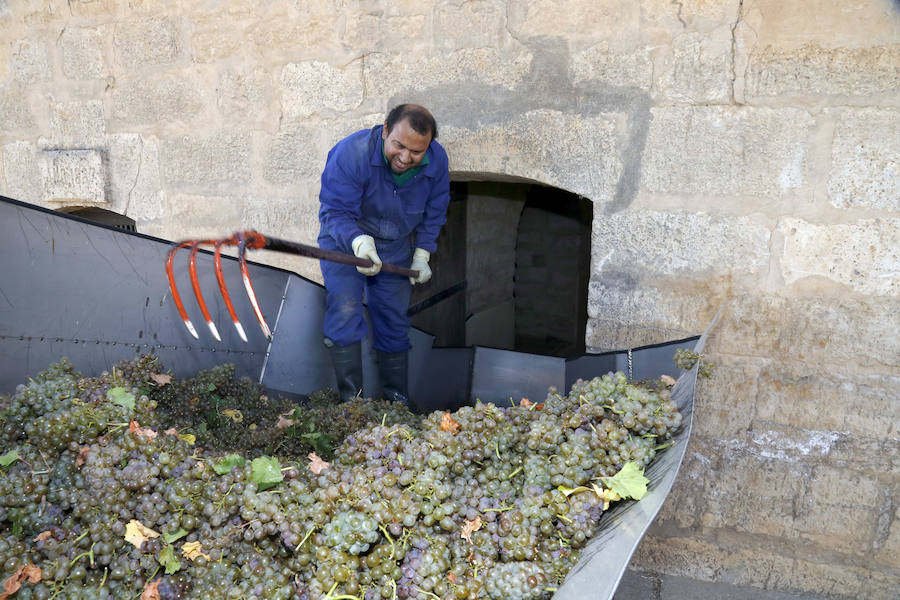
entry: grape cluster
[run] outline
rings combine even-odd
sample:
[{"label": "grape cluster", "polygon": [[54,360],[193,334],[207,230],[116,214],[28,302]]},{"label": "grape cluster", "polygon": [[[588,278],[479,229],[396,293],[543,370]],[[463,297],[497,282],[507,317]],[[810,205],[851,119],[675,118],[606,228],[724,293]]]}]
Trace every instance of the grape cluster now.
[{"label": "grape cluster", "polygon": [[[619,471],[627,461],[647,464],[679,427],[681,418],[664,385],[630,385],[620,373],[576,382],[567,396],[551,389],[543,402],[504,406],[479,402],[450,413],[440,411],[418,418],[399,404],[366,400],[338,403],[331,391],[318,392],[302,404],[270,396],[259,386],[236,376],[233,365],[221,365],[189,379],[171,381],[156,357],[146,356],[117,365],[94,379],[81,377],[66,360],[51,366],[0,400],[3,464],[0,468],[0,578],[11,578],[26,564],[40,568],[39,583],[23,582],[16,598],[132,599],[153,589],[160,599],[320,600],[326,598],[441,600],[534,600],[551,596],[595,530],[606,502],[591,489]],[[272,481],[260,477],[256,457],[276,458]],[[332,462],[312,467],[307,455],[314,451]]]}]

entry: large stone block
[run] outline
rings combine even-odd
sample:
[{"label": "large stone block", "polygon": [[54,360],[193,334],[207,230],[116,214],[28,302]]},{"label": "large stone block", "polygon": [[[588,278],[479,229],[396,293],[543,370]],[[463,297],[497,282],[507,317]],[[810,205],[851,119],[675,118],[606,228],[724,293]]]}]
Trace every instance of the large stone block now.
[{"label": "large stone block", "polygon": [[744,447],[735,441],[723,442],[715,441],[706,446],[711,465],[702,475],[705,503],[699,515],[700,525],[705,528],[731,529],[748,534],[770,536],[788,540],[797,538],[797,533],[794,529],[794,505],[805,490],[805,483],[809,476],[809,465],[788,461],[758,453],[754,446]]},{"label": "large stone block", "polygon": [[[835,109],[837,121],[832,148],[832,161],[827,193],[833,205],[842,208],[864,208],[900,211],[900,110],[862,108],[864,109]],[[895,84],[900,85],[900,74]]]},{"label": "large stone block", "polygon": [[285,56],[295,56],[298,51],[303,55],[324,59],[342,50],[340,34],[341,30],[340,21],[343,11],[337,3],[320,0],[295,3],[296,12],[291,11],[283,4],[274,5],[261,15],[257,14],[257,18],[245,29],[247,38],[261,55],[268,56],[274,51],[292,51]]},{"label": "large stone block", "polygon": [[40,204],[43,199],[41,187],[41,174],[37,159],[37,150],[35,144],[28,142],[14,142],[0,147],[0,162],[2,162],[3,185],[2,194],[17,200],[34,204]]},{"label": "large stone block", "polygon": [[785,48],[777,46],[766,46],[753,51],[749,56],[744,85],[744,99],[749,102],[777,96],[818,98],[824,95],[847,96],[861,99],[878,94],[895,94],[900,84],[900,45],[865,47],[832,48],[810,43],[797,48]]},{"label": "large stone block", "polygon": [[559,36],[571,38],[616,39],[628,39],[640,34],[640,7],[638,3],[625,0],[532,0],[528,2],[508,2],[508,26],[512,34],[518,38]]},{"label": "large stone block", "polygon": [[146,19],[122,21],[117,24],[113,40],[117,58],[120,64],[127,70],[136,69],[142,69],[149,65],[162,65],[174,62],[180,57],[181,51],[180,33],[176,22],[169,18],[151,18]]},{"label": "large stone block", "polygon": [[807,185],[809,176],[809,139],[814,120],[806,111],[791,108],[777,110],[762,108],[704,107],[654,107],[641,181],[643,188],[651,192],[666,194],[701,194],[779,198]]},{"label": "large stone block", "polygon": [[241,21],[222,15],[217,10],[215,14],[205,15],[194,19],[190,31],[190,45],[191,59],[198,63],[213,63],[227,59],[240,53],[245,40],[243,32],[244,25]]},{"label": "large stone block", "polygon": [[810,276],[823,277],[849,287],[857,292],[874,296],[900,296],[900,219],[861,220],[851,224],[831,225],[817,225],[795,218],[784,218],[779,223],[778,230],[784,238],[784,250],[780,260],[782,275],[788,285]]},{"label": "large stone block", "polygon": [[651,279],[681,277],[700,278],[712,275],[749,276],[757,277],[765,273],[769,259],[768,248],[770,233],[767,227],[748,217],[732,217],[727,215],[681,211],[664,212],[647,210],[631,210],[612,214],[595,216],[591,233],[592,245],[592,279],[602,279],[606,270],[631,273],[636,277]]},{"label": "large stone block", "polygon": [[44,149],[96,149],[106,147],[106,124],[102,102],[98,100],[82,101],[57,103],[51,106],[50,125],[51,135],[49,139],[41,138],[39,144]]},{"label": "large stone block", "polygon": [[96,150],[49,150],[38,153],[38,163],[41,174],[44,204],[59,203],[79,205],[85,203],[93,204],[106,202],[106,173],[101,152]]},{"label": "large stone block", "polygon": [[718,289],[720,284],[713,282],[707,287],[701,284],[681,286],[678,290],[639,284],[630,274],[609,272],[590,282],[588,293],[588,320],[586,324],[586,345],[594,351],[601,351],[625,349],[690,337],[704,331],[724,299],[724,291]]},{"label": "large stone block", "polygon": [[52,69],[46,45],[41,38],[19,40],[13,43],[12,52],[12,73],[15,80],[25,83],[31,83],[50,80],[53,75]]},{"label": "large stone block", "polygon": [[531,65],[532,55],[526,51],[503,53],[494,48],[468,48],[433,56],[424,56],[415,61],[409,61],[405,55],[380,53],[368,55],[365,62],[364,75],[366,94],[372,97],[391,97],[400,90],[427,90],[448,84],[449,89],[436,91],[442,95],[466,93],[459,89],[459,84],[467,82],[501,86],[510,89],[525,78]]},{"label": "large stone block", "polygon": [[500,48],[508,33],[505,28],[507,17],[507,3],[494,0],[477,0],[456,5],[452,3],[442,3],[438,5],[435,16],[434,30],[442,33],[434,37],[437,47],[449,50],[464,48]]},{"label": "large stone block", "polygon": [[884,368],[900,368],[900,337],[885,332],[900,331],[900,300],[891,298],[815,297],[788,298],[780,296],[743,294],[731,298],[717,328],[716,351],[748,356],[777,357],[783,360],[813,364],[822,369],[838,369],[845,374],[884,373]]},{"label": "large stone block", "polygon": [[884,375],[845,375],[839,372],[824,373],[813,367],[805,369],[798,365],[779,363],[770,366],[760,373],[755,419],[803,429],[846,433],[890,440],[892,426],[900,420],[900,377]]},{"label": "large stone block", "polygon": [[11,132],[15,130],[24,130],[32,128],[36,125],[36,120],[31,108],[31,103],[27,88],[20,84],[13,83],[0,86],[0,134],[5,138],[9,138]]},{"label": "large stone block", "polygon": [[149,137],[145,138],[137,134],[112,134],[108,141],[108,160],[110,176],[110,199],[113,209],[126,215],[136,221],[138,230],[143,232],[143,223],[150,220],[165,218],[164,194],[160,174],[158,142],[155,138]]},{"label": "large stone block", "polygon": [[671,54],[667,55],[663,63],[660,75],[656,80],[659,93],[668,100],[673,102],[695,104],[722,104],[729,103],[731,98],[732,68],[732,36],[730,26],[725,25],[709,33],[685,33],[674,38],[671,49]]},{"label": "large stone block", "polygon": [[[420,48],[426,48],[429,20],[424,13],[412,14],[386,15],[365,14],[347,21],[343,41],[352,47],[377,49],[382,52],[401,52],[411,47]],[[420,10],[424,12],[426,10],[423,6]],[[442,33],[451,33],[444,30]]]},{"label": "large stone block", "polygon": [[604,40],[572,55],[569,70],[573,84],[581,85],[587,82],[596,82],[605,86],[635,88],[646,92],[650,90],[653,84],[653,74],[654,68],[651,49],[646,46],[642,47],[623,49],[612,47]]},{"label": "large stone block", "polygon": [[707,354],[705,358],[714,364],[713,376],[706,378],[700,377],[694,401],[694,430],[698,435],[707,436],[723,440],[735,440],[744,436],[751,427],[757,402],[761,373],[767,363],[763,360],[743,357]]},{"label": "large stone block", "polygon": [[593,116],[574,115],[560,111],[541,109],[515,116],[502,123],[486,124],[473,130],[445,127],[441,134],[444,145],[451,157],[451,170],[472,173],[496,173],[521,177],[559,187],[598,201],[612,198],[622,169],[622,160],[619,154],[619,140],[626,126],[626,115],[618,113],[603,113]]},{"label": "large stone block", "polygon": [[320,127],[313,125],[301,125],[281,132],[272,140],[267,149],[264,160],[264,176],[268,182],[292,187],[297,185],[299,181],[313,179],[320,176],[325,163],[324,158],[320,151],[319,145]]},{"label": "large stone block", "polygon": [[647,33],[686,31],[691,32],[710,32],[718,28],[723,24],[733,24],[738,18],[740,7],[746,0],[682,0],[675,2],[668,0],[639,0],[641,8],[641,23],[643,31]]},{"label": "large stone block", "polygon": [[364,98],[363,90],[362,61],[354,60],[350,64],[339,67],[333,67],[327,63],[319,61],[286,64],[282,70],[280,79],[282,102],[282,117],[288,121],[301,119],[324,112],[342,112],[354,109],[360,105]]},{"label": "large stone block", "polygon": [[271,127],[277,125],[271,117],[278,109],[274,105],[274,83],[268,70],[261,67],[247,68],[239,67],[223,69],[219,74],[217,88],[217,103],[220,114],[228,120],[245,125],[258,124]]},{"label": "large stone block", "polygon": [[66,27],[60,35],[57,43],[61,51],[62,61],[62,69],[65,76],[72,79],[96,79],[104,76],[108,70],[104,54],[105,39],[110,35],[111,26],[103,25],[94,27]]},{"label": "large stone block", "polygon": [[147,77],[128,76],[117,81],[112,91],[110,100],[111,112],[110,123],[117,127],[132,126],[165,127],[187,122],[198,116],[205,106],[201,92],[197,85],[198,73],[175,74],[174,72]]},{"label": "large stone block", "polygon": [[219,134],[206,137],[186,136],[177,140],[163,142],[161,149],[164,179],[170,184],[179,185],[202,186],[209,190],[248,182],[251,178],[250,153],[251,140],[249,134]]}]

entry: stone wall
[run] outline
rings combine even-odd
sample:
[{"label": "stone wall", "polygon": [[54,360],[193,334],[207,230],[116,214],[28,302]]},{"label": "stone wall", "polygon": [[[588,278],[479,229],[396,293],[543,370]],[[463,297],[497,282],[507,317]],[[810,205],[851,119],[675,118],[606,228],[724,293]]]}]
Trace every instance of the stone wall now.
[{"label": "stone wall", "polygon": [[[726,307],[708,348],[717,370],[697,397],[696,434],[671,498],[631,564],[671,574],[840,598],[894,598],[900,583],[900,523],[897,519],[900,391],[900,8],[894,0],[526,0],[308,0],[168,2],[164,0],[0,0],[0,194],[49,207],[99,206],[133,217],[140,232],[171,238],[226,234],[242,226],[309,243],[316,238],[318,175],[332,143],[351,131],[378,123],[397,101],[418,101],[434,109],[455,177],[472,180],[512,177],[559,187],[595,202],[587,345],[596,348],[623,348],[701,332],[721,306]],[[259,257],[317,280],[314,260]]]}]

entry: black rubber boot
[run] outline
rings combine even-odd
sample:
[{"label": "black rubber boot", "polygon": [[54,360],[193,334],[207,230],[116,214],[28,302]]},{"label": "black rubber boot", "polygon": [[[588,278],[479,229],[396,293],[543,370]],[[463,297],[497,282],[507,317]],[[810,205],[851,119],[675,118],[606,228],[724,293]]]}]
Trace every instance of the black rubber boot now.
[{"label": "black rubber boot", "polygon": [[327,338],[325,344],[328,347],[337,380],[338,394],[341,401],[345,402],[361,394],[363,383],[363,377],[361,347],[361,342],[342,347],[336,346]]},{"label": "black rubber boot", "polygon": [[401,402],[410,407],[408,395],[408,351],[390,353],[388,352],[376,351],[376,357],[383,398],[387,400]]}]

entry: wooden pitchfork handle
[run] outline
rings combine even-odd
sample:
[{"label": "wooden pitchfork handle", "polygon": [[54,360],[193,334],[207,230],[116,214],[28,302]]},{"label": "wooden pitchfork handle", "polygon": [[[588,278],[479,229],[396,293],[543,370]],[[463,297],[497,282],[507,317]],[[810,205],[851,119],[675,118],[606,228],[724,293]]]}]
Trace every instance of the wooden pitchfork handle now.
[{"label": "wooden pitchfork handle", "polygon": [[[365,268],[371,267],[374,263],[369,259],[364,259],[342,252],[324,249],[314,246],[263,236],[266,242],[261,248],[269,250],[288,253]],[[382,263],[381,272],[387,272],[410,277],[417,278],[419,274],[418,270],[413,270],[386,263]]]}]

